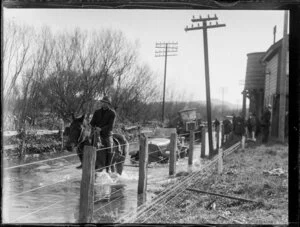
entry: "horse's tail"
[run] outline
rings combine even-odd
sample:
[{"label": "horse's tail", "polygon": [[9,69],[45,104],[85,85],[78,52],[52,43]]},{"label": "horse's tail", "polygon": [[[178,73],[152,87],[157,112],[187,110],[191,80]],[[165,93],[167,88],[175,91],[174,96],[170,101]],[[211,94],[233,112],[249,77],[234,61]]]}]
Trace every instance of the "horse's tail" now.
[{"label": "horse's tail", "polygon": [[124,155],[125,157],[127,153],[128,155],[129,148],[129,144],[125,137],[126,136],[124,136],[120,134],[113,134],[113,137],[119,141],[121,148],[123,157]]}]

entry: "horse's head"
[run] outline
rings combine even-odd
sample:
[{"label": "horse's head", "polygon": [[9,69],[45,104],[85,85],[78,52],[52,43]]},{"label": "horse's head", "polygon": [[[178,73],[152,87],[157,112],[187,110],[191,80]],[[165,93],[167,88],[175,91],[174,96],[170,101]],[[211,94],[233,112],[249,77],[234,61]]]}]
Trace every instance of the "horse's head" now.
[{"label": "horse's head", "polygon": [[85,130],[86,132],[84,121],[84,114],[83,116],[79,118],[75,118],[73,115],[73,120],[70,126],[65,128],[64,135],[67,137],[66,148],[69,151],[73,151],[74,148],[84,141],[86,134]]}]

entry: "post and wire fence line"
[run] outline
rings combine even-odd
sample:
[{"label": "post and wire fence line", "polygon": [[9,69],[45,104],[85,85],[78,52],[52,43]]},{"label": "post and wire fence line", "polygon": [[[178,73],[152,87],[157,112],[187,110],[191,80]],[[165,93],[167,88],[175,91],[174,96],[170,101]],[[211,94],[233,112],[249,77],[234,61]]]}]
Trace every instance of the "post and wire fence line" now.
[{"label": "post and wire fence line", "polygon": [[[95,180],[94,178],[95,172],[117,164],[124,163],[126,160],[119,162],[97,169],[95,169],[95,164],[92,164],[95,159],[96,152],[102,151],[108,148],[103,148],[97,149],[93,147],[85,146],[83,153],[84,157],[83,160],[81,192],[80,193],[81,202],[80,207],[79,222],[91,222],[93,217],[93,213],[103,209],[103,207],[108,205],[108,203],[94,211],[90,204],[94,204],[105,198],[99,199],[95,201],[93,197],[93,185]],[[150,152],[146,151],[148,148],[148,140],[140,136],[140,141],[136,142],[119,145],[113,147],[121,147],[127,145],[140,144],[139,157],[139,161],[134,160],[135,158],[128,159],[132,162],[139,162],[139,169],[138,194],[146,193],[147,189],[147,172],[149,155],[162,151],[160,149]],[[152,163],[161,162],[169,158],[169,176],[174,176],[176,173],[177,147],[178,137],[189,135],[190,140],[189,143],[189,151],[188,164],[192,166],[193,160],[193,154],[195,138],[195,134],[201,132],[205,142],[205,134],[201,131],[190,131],[190,133],[180,134],[172,133],[171,136],[165,138],[170,138],[170,156]],[[8,170],[25,167],[26,166],[40,164],[45,162],[68,158],[79,154],[73,154],[56,158],[48,159],[5,168],[3,170]],[[35,188],[12,196],[16,196],[23,195],[30,192],[68,181],[76,178],[80,178],[80,176],[74,178],[61,180],[54,183]],[[53,206],[57,203],[55,202],[49,206],[42,208],[40,208],[24,216],[26,217],[30,215]],[[121,199],[122,199],[122,196],[108,202],[111,203]],[[220,161],[220,155],[216,158]],[[18,218],[18,220],[23,218],[23,216]],[[87,154],[91,157],[86,158]],[[112,193],[120,192],[118,190]],[[201,149],[201,156],[202,154],[202,147]],[[88,179],[88,185],[86,182]]]}]

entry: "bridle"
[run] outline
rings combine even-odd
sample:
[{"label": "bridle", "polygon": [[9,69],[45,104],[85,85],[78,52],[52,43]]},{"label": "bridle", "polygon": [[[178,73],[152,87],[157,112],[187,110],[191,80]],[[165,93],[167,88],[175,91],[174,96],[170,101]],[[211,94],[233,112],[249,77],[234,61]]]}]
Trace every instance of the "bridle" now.
[{"label": "bridle", "polygon": [[[80,134],[77,140],[77,143],[75,147],[78,148],[80,144],[81,144],[86,141],[86,138],[84,136],[84,130],[85,130],[84,126],[81,125],[81,127],[80,125],[81,129]],[[95,130],[92,130],[92,132],[90,136],[91,138],[95,136],[96,134],[95,135]],[[96,138],[94,138],[93,142],[94,142],[93,146],[95,146],[96,140]]]}]

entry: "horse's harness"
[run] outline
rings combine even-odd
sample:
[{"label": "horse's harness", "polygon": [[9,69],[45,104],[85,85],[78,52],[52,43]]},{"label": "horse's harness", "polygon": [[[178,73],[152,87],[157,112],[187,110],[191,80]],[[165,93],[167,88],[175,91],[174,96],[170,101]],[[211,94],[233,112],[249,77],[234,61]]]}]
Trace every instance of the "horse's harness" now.
[{"label": "horse's harness", "polygon": [[[85,143],[86,138],[82,135],[84,135],[84,130],[85,130],[83,126],[81,126],[81,129],[80,134],[77,141],[77,145],[75,146],[78,150],[79,145],[83,143],[84,141]],[[95,130],[92,130],[91,136],[90,136],[91,138],[95,136],[96,136]],[[96,138],[95,138],[92,140],[93,142],[92,146],[95,147],[96,147],[95,142],[96,142]],[[113,154],[116,152],[112,151],[114,152],[107,151],[110,153],[114,153]],[[117,143],[119,144],[118,140]],[[114,138],[113,139],[114,141]],[[113,147],[113,144],[112,145]],[[121,151],[120,152],[121,154]]]}]

